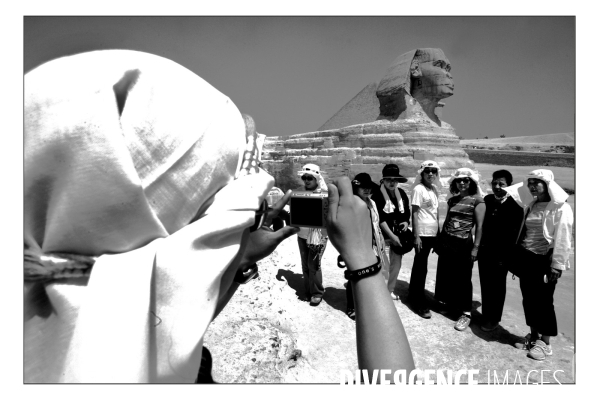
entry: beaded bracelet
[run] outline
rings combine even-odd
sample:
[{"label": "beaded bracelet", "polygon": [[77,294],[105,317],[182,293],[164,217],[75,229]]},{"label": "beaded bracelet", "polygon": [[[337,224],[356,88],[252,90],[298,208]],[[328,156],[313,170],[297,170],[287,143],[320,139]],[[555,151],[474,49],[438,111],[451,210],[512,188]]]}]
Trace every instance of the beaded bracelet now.
[{"label": "beaded bracelet", "polygon": [[380,259],[381,258],[377,257],[377,262],[370,266],[366,267],[362,269],[351,271],[345,270],[344,275],[345,279],[355,282],[363,278],[377,274],[381,270]]}]

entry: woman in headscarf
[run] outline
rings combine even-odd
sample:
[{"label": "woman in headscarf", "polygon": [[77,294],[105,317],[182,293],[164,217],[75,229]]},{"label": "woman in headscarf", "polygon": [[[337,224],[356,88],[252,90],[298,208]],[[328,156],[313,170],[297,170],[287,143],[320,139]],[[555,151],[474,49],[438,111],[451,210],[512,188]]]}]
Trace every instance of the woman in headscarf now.
[{"label": "woman in headscarf", "polygon": [[442,185],[439,178],[441,172],[438,163],[432,160],[427,160],[421,164],[411,188],[412,192],[412,217],[415,253],[409,287],[409,302],[418,315],[427,319],[431,318],[431,313],[424,293],[427,273],[428,257],[435,244],[439,228],[438,199]]},{"label": "woman in headscarf", "polygon": [[[447,200],[448,209],[445,221],[439,237],[439,248],[435,248],[439,255],[436,276],[435,298],[454,311],[459,311],[461,315],[455,325],[455,330],[462,331],[468,327],[471,321],[472,296],[473,292],[471,277],[474,262],[477,258],[478,249],[482,235],[482,229],[485,212],[484,194],[479,185],[479,175],[468,168],[459,168],[451,176],[449,181],[450,191],[454,196]],[[471,231],[475,228],[474,240]]]},{"label": "woman in headscarf", "polygon": [[[358,173],[352,181],[352,186],[353,194],[363,200],[369,209],[371,222],[373,229],[373,234],[372,243],[374,251],[380,259],[380,264],[382,268],[384,277],[387,281],[386,272],[389,277],[389,263],[385,249],[385,241],[380,228],[380,219],[375,202],[370,198],[372,192],[380,188],[372,181],[370,175],[366,173]],[[355,314],[354,299],[351,285],[346,284],[347,314],[351,319],[355,319]]]},{"label": "woman in headscarf", "polygon": [[568,194],[555,182],[552,170],[540,169],[529,173],[517,190],[525,206],[525,214],[514,260],[517,265],[515,270],[519,270],[520,286],[523,297],[523,306],[527,325],[530,327],[531,333],[527,335],[525,343],[520,346],[528,351],[527,357],[540,361],[553,354],[549,338],[558,334],[557,323],[553,302],[553,296],[558,280],[564,271],[570,268],[569,256],[571,248],[573,213],[567,202]]},{"label": "woman in headscarf", "polygon": [[[273,183],[273,178],[257,167],[256,133],[251,118],[244,118],[230,100],[192,72],[168,59],[140,52],[111,50],[92,52],[59,59],[42,65],[25,75],[24,188],[25,297],[24,302],[24,381],[29,382],[195,382],[200,362],[204,331],[235,291],[247,268],[270,253],[284,239],[297,231],[289,226],[276,232],[260,228],[250,234],[248,229],[265,216],[256,213]],[[289,193],[276,208],[281,208],[289,197]]]},{"label": "woman in headscarf", "polygon": [[372,199],[375,203],[380,217],[380,227],[385,239],[386,250],[389,255],[389,266],[384,271],[384,276],[387,280],[388,290],[391,296],[394,300],[398,300],[399,296],[394,292],[398,275],[401,268],[403,255],[409,250],[403,250],[400,238],[401,232],[406,232],[410,223],[410,207],[408,197],[402,188],[397,185],[408,181],[399,173],[400,169],[396,164],[386,164],[382,171],[382,179],[380,182],[380,186],[374,189]]},{"label": "woman in headscarf", "polygon": [[[311,306],[317,306],[321,303],[325,290],[323,283],[321,264],[321,260],[327,244],[327,230],[324,228],[313,228],[301,227],[298,233],[298,243],[301,260],[303,275],[305,294],[305,300],[309,300]],[[317,193],[329,191],[320,170],[320,167],[315,164],[305,164],[297,174],[302,179],[304,186],[299,190],[309,191]]]}]

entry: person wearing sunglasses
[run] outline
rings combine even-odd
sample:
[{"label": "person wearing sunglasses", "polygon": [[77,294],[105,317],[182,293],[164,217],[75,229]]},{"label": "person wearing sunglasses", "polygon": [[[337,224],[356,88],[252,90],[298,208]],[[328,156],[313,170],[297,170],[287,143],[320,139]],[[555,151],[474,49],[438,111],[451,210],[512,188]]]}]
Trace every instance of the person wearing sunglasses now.
[{"label": "person wearing sunglasses", "polygon": [[414,311],[420,316],[427,319],[431,318],[431,312],[425,296],[425,287],[429,254],[434,247],[439,230],[438,199],[442,185],[439,179],[440,168],[436,161],[428,160],[421,163],[411,189],[412,193],[412,217],[415,253],[409,286],[409,302]]},{"label": "person wearing sunglasses", "polygon": [[408,229],[410,222],[410,209],[408,197],[404,191],[398,184],[407,182],[406,178],[400,174],[400,168],[395,164],[386,164],[382,171],[382,179],[379,186],[375,189],[372,198],[377,206],[377,210],[380,217],[380,227],[385,239],[386,250],[389,255],[389,267],[384,269],[384,276],[387,281],[388,290],[392,299],[399,300],[399,296],[394,292],[398,276],[401,268],[403,255],[410,250],[408,245],[402,246],[401,240],[403,233],[411,234]]},{"label": "person wearing sunglasses", "polygon": [[[469,326],[471,319],[473,288],[471,279],[474,262],[477,257],[483,231],[483,224],[486,208],[483,198],[484,193],[480,187],[478,174],[468,168],[459,168],[451,176],[449,181],[450,191],[454,196],[447,200],[448,208],[446,218],[435,250],[439,254],[436,277],[435,299],[451,311],[461,313],[454,327],[457,331],[463,331]],[[475,232],[473,239],[473,228]]]},{"label": "person wearing sunglasses", "polygon": [[[302,266],[305,295],[301,299],[310,301],[310,306],[318,306],[321,302],[325,292],[321,268],[321,260],[328,240],[326,228],[313,228],[301,227],[298,233],[298,243]],[[306,164],[297,173],[301,178],[303,185],[300,190],[315,192],[327,192],[328,188],[322,175],[319,166],[315,164]]]}]

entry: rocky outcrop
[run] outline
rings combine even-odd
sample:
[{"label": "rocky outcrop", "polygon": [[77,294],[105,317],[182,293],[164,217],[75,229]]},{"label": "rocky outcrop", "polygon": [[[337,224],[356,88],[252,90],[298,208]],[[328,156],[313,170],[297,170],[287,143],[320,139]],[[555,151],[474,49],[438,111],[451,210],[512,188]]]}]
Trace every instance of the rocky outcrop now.
[{"label": "rocky outcrop", "polygon": [[381,120],[372,123],[355,125],[339,129],[293,135],[286,138],[270,137],[266,139],[262,157],[265,169],[275,177],[277,186],[284,190],[298,186],[296,171],[300,170],[303,164],[312,163],[320,165],[326,179],[334,178],[345,175],[351,177],[361,172],[368,172],[376,182],[381,178],[381,170],[385,164],[393,163],[399,165],[401,174],[408,177],[413,177],[421,162],[427,159],[435,159],[442,168],[442,175],[449,175],[454,169],[467,166],[473,169],[473,164],[461,147],[452,127],[444,122],[440,127],[423,120],[404,120],[402,124]]}]

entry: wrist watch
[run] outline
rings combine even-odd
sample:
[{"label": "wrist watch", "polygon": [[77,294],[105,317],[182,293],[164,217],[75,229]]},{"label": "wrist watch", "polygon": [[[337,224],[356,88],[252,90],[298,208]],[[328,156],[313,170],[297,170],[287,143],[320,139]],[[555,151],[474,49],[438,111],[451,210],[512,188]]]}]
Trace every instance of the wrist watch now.
[{"label": "wrist watch", "polygon": [[258,277],[258,267],[256,263],[254,263],[243,268],[237,271],[233,281],[239,284],[245,284],[249,282],[249,281]]}]

